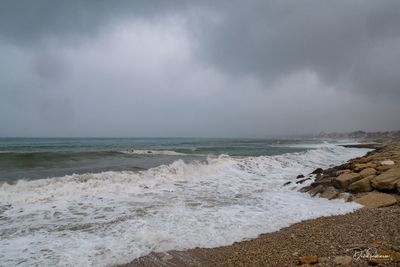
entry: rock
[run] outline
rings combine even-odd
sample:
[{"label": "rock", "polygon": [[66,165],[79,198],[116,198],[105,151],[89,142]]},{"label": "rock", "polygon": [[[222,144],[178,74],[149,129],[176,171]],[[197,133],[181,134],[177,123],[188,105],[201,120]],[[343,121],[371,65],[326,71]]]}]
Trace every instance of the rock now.
[{"label": "rock", "polygon": [[384,166],[379,166],[375,169],[380,173],[381,173],[385,172],[393,167],[388,165],[382,165]]},{"label": "rock", "polygon": [[397,186],[397,189],[400,194],[400,181],[399,181],[396,186]]},{"label": "rock", "polygon": [[305,176],[301,174],[297,176],[296,179],[304,178]]},{"label": "rock", "polygon": [[382,190],[394,190],[396,189],[396,185],[400,179],[400,168],[393,168],[377,176],[373,179],[371,181],[372,187]]},{"label": "rock", "polygon": [[395,164],[394,161],[390,160],[383,160],[385,161],[381,161],[380,164],[384,166],[390,166]]},{"label": "rock", "polygon": [[322,174],[316,174],[315,177],[315,181],[318,181],[324,178]]},{"label": "rock", "polygon": [[298,191],[304,193],[309,191],[315,187],[310,186],[306,186],[302,188]]},{"label": "rock", "polygon": [[349,173],[353,172],[349,169],[343,169],[345,170],[340,170],[336,172],[337,177],[338,176],[342,174]]},{"label": "rock", "polygon": [[347,193],[340,193],[337,197],[336,199],[342,199],[346,202],[350,202],[353,201],[353,196],[351,194]]},{"label": "rock", "polygon": [[369,192],[373,190],[372,186],[371,185],[371,181],[375,176],[376,175],[372,175],[362,179],[351,184],[348,188],[349,191],[357,193],[360,192]]},{"label": "rock", "polygon": [[352,261],[352,257],[348,256],[336,256],[333,261],[337,265],[351,265]]},{"label": "rock", "polygon": [[358,158],[357,163],[362,163],[360,164],[367,163],[371,160],[369,158],[363,157],[359,159]]},{"label": "rock", "polygon": [[325,169],[323,172],[323,176],[329,177],[330,176],[336,177],[337,176],[336,173],[339,169],[339,167],[330,167],[332,168]]},{"label": "rock", "polygon": [[348,186],[353,183],[363,178],[359,173],[344,173],[334,179],[333,180],[332,182],[335,187],[339,189],[347,189]]},{"label": "rock", "polygon": [[330,186],[332,183],[333,178],[332,177],[328,177],[323,179],[322,179],[318,181],[313,182],[311,185],[311,186],[315,187],[319,185],[328,186]]},{"label": "rock", "polygon": [[301,184],[308,180],[311,180],[311,178],[307,178],[305,179],[301,179],[303,180],[296,181],[296,184]]},{"label": "rock", "polygon": [[299,265],[305,264],[309,264],[312,265],[318,263],[318,257],[316,256],[303,256],[299,258]]},{"label": "rock", "polygon": [[356,202],[367,207],[374,208],[385,207],[393,205],[397,203],[397,201],[395,197],[389,194],[376,192],[371,192],[355,199],[355,203]]},{"label": "rock", "polygon": [[319,185],[315,187],[308,191],[309,194],[313,197],[319,193],[323,191],[322,190],[325,188],[321,185]]},{"label": "rock", "polygon": [[285,183],[284,182],[283,186],[287,186],[287,185],[291,184],[291,181],[289,181]]},{"label": "rock", "polygon": [[360,173],[360,175],[363,177],[372,176],[370,175],[375,175],[377,171],[373,168],[367,168],[363,169]]},{"label": "rock", "polygon": [[365,163],[363,164],[355,164],[353,170],[357,172],[359,172],[363,170],[363,169],[370,168],[376,168],[376,165],[372,163]]},{"label": "rock", "polygon": [[321,194],[320,192],[320,197],[322,198],[326,198],[330,200],[333,199],[339,195],[339,192],[332,186],[328,186],[330,187],[325,188]]},{"label": "rock", "polygon": [[359,158],[355,160],[356,163],[361,164],[367,163],[371,160],[369,158],[363,157],[361,158]]},{"label": "rock", "polygon": [[323,173],[323,169],[322,168],[318,168],[314,170],[311,174],[322,174]]}]

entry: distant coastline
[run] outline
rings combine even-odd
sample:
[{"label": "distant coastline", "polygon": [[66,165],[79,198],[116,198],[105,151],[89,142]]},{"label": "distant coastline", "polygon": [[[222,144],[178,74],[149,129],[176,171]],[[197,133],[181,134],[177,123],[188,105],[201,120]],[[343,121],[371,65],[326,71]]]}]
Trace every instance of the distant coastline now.
[{"label": "distant coastline", "polygon": [[351,132],[320,132],[318,135],[319,138],[343,139],[357,139],[369,141],[372,140],[380,141],[395,140],[400,140],[400,130],[394,131],[384,131],[370,132],[359,130]]}]

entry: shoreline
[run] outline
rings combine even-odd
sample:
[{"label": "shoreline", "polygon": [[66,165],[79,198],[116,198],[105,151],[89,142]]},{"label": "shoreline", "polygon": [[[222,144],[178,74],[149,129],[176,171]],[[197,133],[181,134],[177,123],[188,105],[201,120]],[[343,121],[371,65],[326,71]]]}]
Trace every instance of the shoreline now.
[{"label": "shoreline", "polygon": [[[400,209],[398,205],[384,208],[362,208],[349,214],[324,217],[302,221],[275,232],[263,234],[256,238],[244,241],[236,242],[232,245],[214,248],[198,248],[182,251],[171,251],[164,253],[153,253],[139,258],[120,267],[149,266],[297,266],[300,258],[308,256],[317,256],[318,266],[337,266],[337,260],[351,260],[351,266],[368,266],[368,258],[355,259],[356,253],[371,250],[400,252],[400,228],[395,226],[400,224]],[[388,261],[386,266],[398,266],[395,261]]]},{"label": "shoreline", "polygon": [[[339,264],[351,266],[362,266],[382,264],[386,266],[400,266],[400,215],[399,194],[393,191],[378,194],[389,195],[398,200],[389,205],[363,204],[371,207],[364,207],[348,214],[323,217],[302,221],[274,232],[262,234],[254,239],[236,242],[231,245],[213,248],[197,248],[180,251],[171,251],[163,253],[157,253],[153,252],[148,255],[138,258],[127,264],[119,265],[123,267],[146,266],[294,266],[304,264],[310,264],[305,266],[335,266]],[[325,170],[315,177],[315,180],[323,178],[326,171],[341,171],[356,162],[369,162],[371,158],[381,159],[394,161],[394,168],[400,166],[400,142],[392,142],[384,144],[366,144],[361,148],[373,148],[376,149],[359,158],[353,159],[342,165]],[[348,201],[353,201],[360,203],[359,199],[369,194],[375,194],[375,187],[372,193],[360,192],[348,193],[346,189],[341,189],[341,193],[350,194]],[[324,183],[322,190],[311,195],[324,197],[322,191],[332,185]]]}]

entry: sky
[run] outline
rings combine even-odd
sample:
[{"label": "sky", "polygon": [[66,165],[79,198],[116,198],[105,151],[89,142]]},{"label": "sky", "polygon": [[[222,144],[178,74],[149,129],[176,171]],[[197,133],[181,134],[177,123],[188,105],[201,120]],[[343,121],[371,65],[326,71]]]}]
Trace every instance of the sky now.
[{"label": "sky", "polygon": [[1,0],[0,6],[0,136],[9,137],[193,137],[262,137],[338,131],[343,132],[358,130],[375,131],[400,129],[400,0],[338,0],[334,1],[304,0],[194,1],[164,0],[130,1],[60,0],[23,1]]}]

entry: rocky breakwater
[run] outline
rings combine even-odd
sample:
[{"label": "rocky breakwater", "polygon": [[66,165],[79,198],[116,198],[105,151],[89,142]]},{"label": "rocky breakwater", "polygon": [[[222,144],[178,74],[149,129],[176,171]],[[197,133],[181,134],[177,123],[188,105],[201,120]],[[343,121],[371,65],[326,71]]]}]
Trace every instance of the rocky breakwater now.
[{"label": "rocky breakwater", "polygon": [[372,147],[376,149],[368,153],[363,157],[351,160],[344,164],[324,170],[318,169],[313,172],[314,181],[308,186],[303,187],[300,191],[309,193],[313,196],[317,196],[329,199],[341,198],[347,201],[354,201],[368,207],[383,207],[393,205],[397,203],[400,196],[400,142],[385,142],[380,148]]}]

